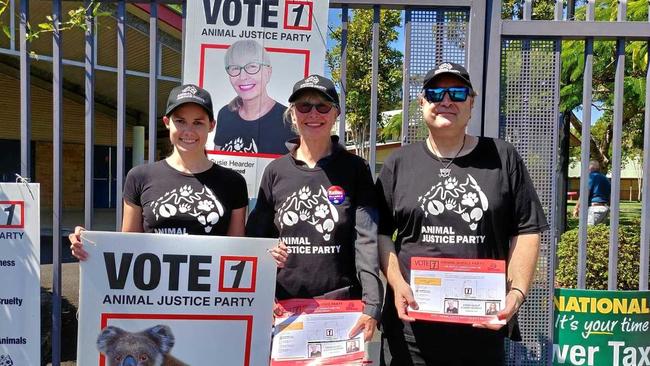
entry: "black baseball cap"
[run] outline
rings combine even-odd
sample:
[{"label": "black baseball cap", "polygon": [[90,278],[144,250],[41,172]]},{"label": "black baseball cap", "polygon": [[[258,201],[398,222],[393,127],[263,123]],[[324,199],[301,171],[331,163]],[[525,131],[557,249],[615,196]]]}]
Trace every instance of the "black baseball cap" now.
[{"label": "black baseball cap", "polygon": [[462,81],[468,87],[473,90],[469,74],[463,66],[459,64],[449,62],[445,62],[436,66],[435,68],[428,71],[424,78],[422,88],[424,89],[432,83],[439,77],[443,75],[451,75]]},{"label": "black baseball cap", "polygon": [[321,93],[326,99],[334,104],[338,107],[339,105],[339,96],[336,90],[334,82],[331,80],[322,76],[313,74],[315,75],[310,75],[306,78],[299,81],[293,86],[293,91],[288,100],[290,103],[296,100],[302,92],[309,90],[313,90]]},{"label": "black baseball cap", "polygon": [[198,86],[191,84],[186,84],[175,87],[171,90],[168,99],[165,115],[168,116],[178,107],[186,103],[194,103],[204,108],[208,114],[210,121],[214,120],[213,107],[211,97],[208,91]]}]

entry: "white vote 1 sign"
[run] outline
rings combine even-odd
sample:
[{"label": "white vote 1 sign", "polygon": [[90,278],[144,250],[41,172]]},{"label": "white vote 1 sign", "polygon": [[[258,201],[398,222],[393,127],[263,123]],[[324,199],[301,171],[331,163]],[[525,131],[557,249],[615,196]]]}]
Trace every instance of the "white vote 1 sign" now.
[{"label": "white vote 1 sign", "polygon": [[130,233],[84,232],[81,237],[89,259],[80,264],[80,305],[77,361],[79,365],[147,364],[146,360],[154,360],[152,364],[177,365],[209,365],[249,366],[268,365],[271,338],[272,312],[274,300],[276,265],[267,251],[278,243],[276,239]]},{"label": "white vote 1 sign", "polygon": [[206,144],[207,157],[219,165],[235,170],[244,176],[252,206],[257,195],[262,174],[269,163],[287,152],[285,144],[290,123],[283,121],[282,113],[286,110],[294,83],[313,74],[323,75],[325,62],[329,4],[329,0],[197,0],[187,2],[186,26],[184,32],[183,83],[196,84],[210,92],[217,126],[209,135]]},{"label": "white vote 1 sign", "polygon": [[0,183],[0,278],[3,282],[0,286],[0,365],[40,365],[40,227],[39,184],[11,183]]}]

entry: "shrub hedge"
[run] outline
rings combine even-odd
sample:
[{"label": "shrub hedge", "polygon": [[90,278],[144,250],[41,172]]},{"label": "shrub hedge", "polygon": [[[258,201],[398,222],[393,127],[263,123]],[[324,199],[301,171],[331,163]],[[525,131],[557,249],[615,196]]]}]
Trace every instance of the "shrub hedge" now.
[{"label": "shrub hedge", "polygon": [[[586,285],[587,289],[607,290],[608,277],[609,243],[610,226],[602,224],[588,227],[587,262]],[[619,226],[618,274],[618,290],[638,290],[639,278],[640,246],[640,221],[639,224]],[[562,236],[557,249],[556,287],[575,288],[577,283],[577,268],[578,228],[565,232]]]}]

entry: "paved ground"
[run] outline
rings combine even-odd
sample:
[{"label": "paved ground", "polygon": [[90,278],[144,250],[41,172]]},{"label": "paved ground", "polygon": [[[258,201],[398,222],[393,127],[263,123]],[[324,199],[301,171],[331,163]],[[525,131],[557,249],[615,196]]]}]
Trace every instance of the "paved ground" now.
[{"label": "paved ground", "polygon": [[[79,279],[79,271],[77,263],[66,263],[62,265],[62,294],[63,298],[62,307],[62,318],[61,355],[62,365],[69,366],[76,365],[76,356],[77,328],[76,311],[78,307]],[[48,337],[41,351],[43,360],[50,361],[51,343],[49,339],[51,323],[51,308],[49,296],[42,296],[42,336]],[[41,265],[41,285],[46,291],[51,291],[52,283],[52,265]]]},{"label": "paved ground", "polygon": [[[62,266],[62,295],[76,307],[78,306],[79,280],[79,268],[78,263],[64,263]],[[52,283],[52,265],[41,265],[41,286],[51,291]]]}]

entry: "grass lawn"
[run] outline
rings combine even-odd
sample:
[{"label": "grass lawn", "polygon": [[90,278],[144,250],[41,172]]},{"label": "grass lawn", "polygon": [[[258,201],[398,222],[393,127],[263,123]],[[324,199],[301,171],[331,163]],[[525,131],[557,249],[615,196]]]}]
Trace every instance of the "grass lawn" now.
[{"label": "grass lawn", "polygon": [[[620,201],[620,208],[619,225],[638,225],[638,220],[640,220],[641,214],[641,203],[636,201]],[[572,213],[577,201],[573,200],[569,200],[567,203],[567,230],[570,230],[574,228],[578,227],[579,222],[578,218],[573,217]],[[611,218],[611,211],[610,216]]]}]

